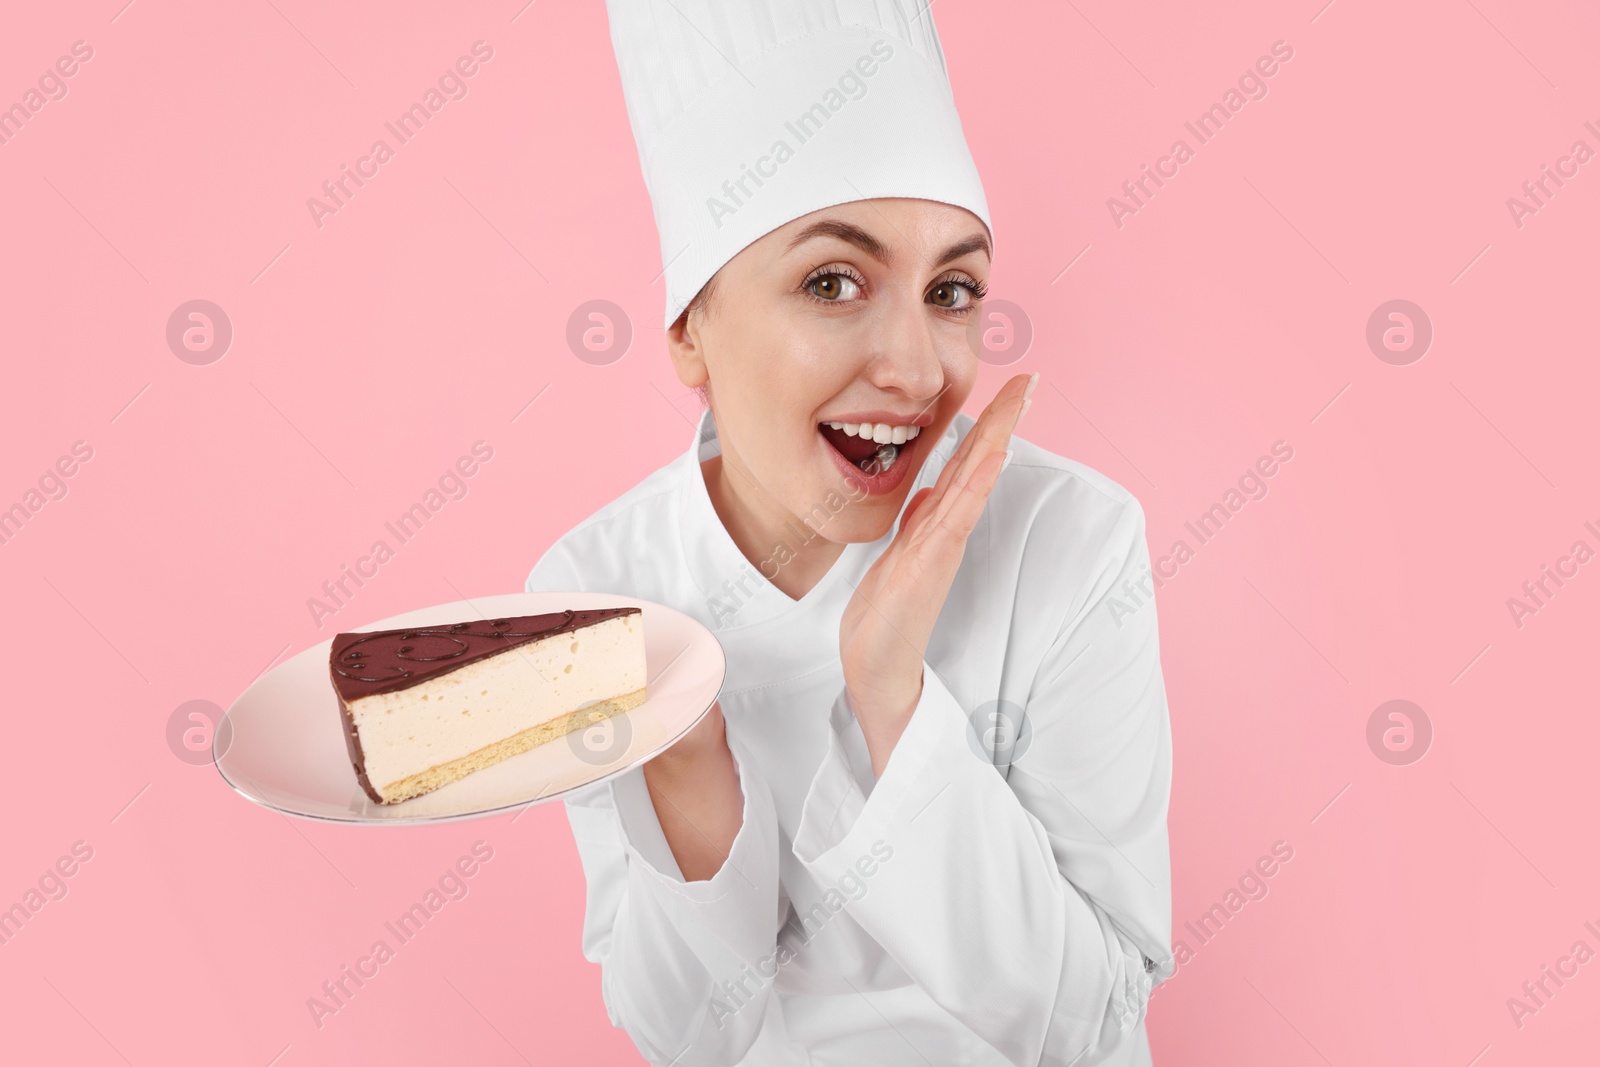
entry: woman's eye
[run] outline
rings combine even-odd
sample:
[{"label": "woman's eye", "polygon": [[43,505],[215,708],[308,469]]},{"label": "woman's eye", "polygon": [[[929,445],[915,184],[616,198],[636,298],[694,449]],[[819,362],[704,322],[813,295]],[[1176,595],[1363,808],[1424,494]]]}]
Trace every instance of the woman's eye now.
[{"label": "woman's eye", "polygon": [[859,294],[859,287],[853,279],[845,275],[829,273],[818,276],[807,283],[808,290],[820,299],[831,301],[850,299]]},{"label": "woman's eye", "polygon": [[941,307],[949,309],[959,309],[970,305],[974,297],[971,289],[963,283],[955,281],[947,281],[939,284],[929,293],[929,301]]}]

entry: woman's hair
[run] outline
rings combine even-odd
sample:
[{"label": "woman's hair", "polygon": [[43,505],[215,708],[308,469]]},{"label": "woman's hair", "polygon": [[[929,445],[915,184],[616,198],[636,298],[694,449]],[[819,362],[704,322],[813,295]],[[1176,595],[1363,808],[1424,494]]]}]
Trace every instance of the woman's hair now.
[{"label": "woman's hair", "polygon": [[685,308],[685,314],[698,310],[703,314],[709,314],[714,298],[720,271],[712,275],[696,294]]},{"label": "woman's hair", "polygon": [[[710,313],[717,286],[718,274],[714,274],[700,289],[685,308],[684,314],[685,318],[692,313],[705,315]],[[704,385],[696,387],[692,390],[699,396],[703,408],[710,408],[710,399],[709,392],[710,386],[709,381]]]}]

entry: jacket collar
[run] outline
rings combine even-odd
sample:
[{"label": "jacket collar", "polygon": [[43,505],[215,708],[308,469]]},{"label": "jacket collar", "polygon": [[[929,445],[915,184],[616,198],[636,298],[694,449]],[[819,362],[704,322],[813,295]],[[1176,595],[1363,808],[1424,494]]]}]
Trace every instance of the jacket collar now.
[{"label": "jacket collar", "polygon": [[[819,608],[830,607],[840,615],[853,587],[843,579],[854,582],[891,539],[888,534],[877,542],[848,544],[827,574],[800,600],[792,599],[767,578],[781,563],[781,546],[773,545],[774,556],[757,562],[748,561],[726,530],[711,501],[700,464],[721,452],[717,428],[710,410],[702,411],[692,442],[680,461],[678,483],[681,544],[691,579],[704,602],[713,629],[720,634],[782,621],[787,625]],[[797,547],[816,534],[796,521],[787,544]]]},{"label": "jacket collar", "polygon": [[[838,660],[838,623],[849,600],[867,569],[891,543],[899,519],[878,541],[849,543],[825,576],[801,599],[795,600],[771,583],[758,565],[746,559],[721,522],[710,499],[700,463],[722,451],[711,410],[703,410],[688,448],[676,463],[678,533],[692,591],[705,608],[694,613],[705,620],[729,653],[726,690],[731,691],[794,676]],[[906,497],[935,482],[969,419],[959,414],[927,459]],[[794,545],[811,532],[796,522]]]}]

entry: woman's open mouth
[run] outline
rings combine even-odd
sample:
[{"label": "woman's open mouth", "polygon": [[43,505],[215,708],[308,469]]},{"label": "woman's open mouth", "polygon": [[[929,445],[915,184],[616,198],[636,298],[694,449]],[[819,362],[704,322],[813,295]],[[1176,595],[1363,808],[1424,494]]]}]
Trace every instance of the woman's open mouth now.
[{"label": "woman's open mouth", "polygon": [[917,449],[922,427],[913,425],[825,422],[818,424],[818,431],[827,443],[836,464],[851,483],[870,494],[888,493],[897,487],[912,465],[911,458]]}]

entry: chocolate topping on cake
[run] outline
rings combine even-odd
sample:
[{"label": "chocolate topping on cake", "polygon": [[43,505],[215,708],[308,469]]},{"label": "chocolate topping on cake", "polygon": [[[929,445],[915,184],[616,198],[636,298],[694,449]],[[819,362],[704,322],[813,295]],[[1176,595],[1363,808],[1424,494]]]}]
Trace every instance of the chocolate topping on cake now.
[{"label": "chocolate topping on cake", "polygon": [[505,618],[382,631],[342,633],[335,636],[330,649],[330,675],[342,702],[408,688],[421,682],[535,640],[577,630],[615,617],[642,612],[637,606]]}]

